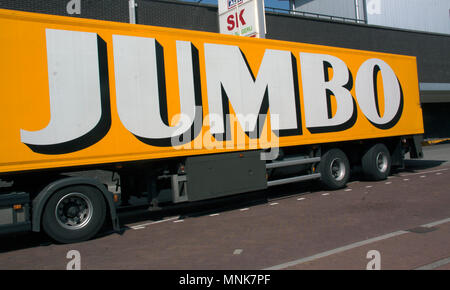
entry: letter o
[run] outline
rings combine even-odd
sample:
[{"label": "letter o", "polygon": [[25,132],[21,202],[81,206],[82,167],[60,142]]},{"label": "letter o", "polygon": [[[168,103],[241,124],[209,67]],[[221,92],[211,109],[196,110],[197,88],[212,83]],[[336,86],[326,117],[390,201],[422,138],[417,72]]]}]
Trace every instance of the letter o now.
[{"label": "letter o", "polygon": [[[403,107],[403,96],[401,87],[398,78],[392,69],[387,63],[380,59],[369,59],[361,65],[356,77],[355,88],[356,96],[360,109],[369,121],[376,127],[382,129],[388,129],[393,127],[398,121],[401,115]],[[378,106],[377,77],[378,73],[381,73],[384,90],[384,112],[381,117]]]}]

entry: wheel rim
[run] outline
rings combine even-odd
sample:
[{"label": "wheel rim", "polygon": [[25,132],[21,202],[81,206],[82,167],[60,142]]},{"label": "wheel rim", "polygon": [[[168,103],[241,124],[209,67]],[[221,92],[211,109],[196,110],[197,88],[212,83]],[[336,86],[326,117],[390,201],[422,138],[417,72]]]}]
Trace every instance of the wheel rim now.
[{"label": "wheel rim", "polygon": [[376,162],[378,170],[381,172],[386,172],[388,165],[388,160],[387,155],[383,152],[379,152],[376,158]]},{"label": "wheel rim", "polygon": [[344,179],[346,172],[345,164],[344,164],[343,160],[339,158],[336,158],[331,162],[330,167],[330,171],[332,176],[336,181],[340,181]]},{"label": "wheel rim", "polygon": [[88,197],[81,193],[73,192],[75,193],[70,193],[62,197],[58,202],[56,207],[55,212],[56,219],[59,225],[66,229],[73,230],[81,229],[87,225],[90,221],[92,217],[93,209],[92,203]]}]

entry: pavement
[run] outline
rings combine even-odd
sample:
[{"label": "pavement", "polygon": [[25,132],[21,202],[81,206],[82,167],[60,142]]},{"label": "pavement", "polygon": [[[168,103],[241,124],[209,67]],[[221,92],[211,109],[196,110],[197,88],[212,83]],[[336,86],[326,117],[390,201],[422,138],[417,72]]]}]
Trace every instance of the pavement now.
[{"label": "pavement", "polygon": [[142,211],[122,212],[120,217],[122,228],[121,233],[114,233],[106,229],[95,239],[81,243],[66,245],[54,244],[41,234],[31,233],[2,238],[0,245],[0,269],[65,269],[71,261],[67,254],[72,250],[77,250],[81,258],[81,269],[155,269],[200,270],[319,269],[450,269],[450,171],[450,144],[426,146],[424,160],[407,160],[405,170],[393,173],[388,180],[377,182],[351,181],[346,188],[334,191],[325,191],[312,182],[277,186],[265,191],[241,195],[200,205],[194,204],[180,209],[155,212]]}]

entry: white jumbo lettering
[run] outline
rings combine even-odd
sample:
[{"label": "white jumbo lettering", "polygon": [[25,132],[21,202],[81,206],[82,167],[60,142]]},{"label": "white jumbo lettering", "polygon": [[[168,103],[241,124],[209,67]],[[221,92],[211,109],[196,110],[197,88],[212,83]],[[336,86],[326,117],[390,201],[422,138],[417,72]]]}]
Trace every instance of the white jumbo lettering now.
[{"label": "white jumbo lettering", "polygon": [[[111,125],[106,44],[96,33],[46,29],[51,121],[46,128],[36,131],[21,130],[21,141],[29,146],[35,152],[46,154],[63,154],[87,148],[102,139],[108,131]],[[139,140],[153,146],[171,146],[174,135],[180,136],[189,131],[194,132],[190,138],[184,138],[183,143],[191,142],[201,130],[203,119],[198,50],[189,41],[176,41],[177,63],[179,86],[180,108],[183,119],[173,126],[168,126],[164,58],[163,49],[154,38],[113,35],[114,70],[118,114],[123,125]],[[256,79],[246,61],[245,56],[238,46],[204,43],[206,83],[209,111],[219,121],[210,126],[210,131],[214,136],[224,134],[227,128],[225,123],[228,104],[232,106],[242,127],[247,133],[256,131],[260,114],[266,115],[269,108],[271,117],[278,116],[278,122],[272,122],[272,131],[283,136],[302,134],[299,102],[297,61],[290,51],[266,49]],[[310,53],[299,53],[306,128],[313,133],[345,130],[353,126],[357,112],[356,103],[352,95],[353,77],[345,62],[335,56]],[[360,109],[373,126],[382,129],[388,129],[394,126],[400,118],[403,107],[403,97],[400,82],[391,67],[384,60],[372,58],[363,63],[358,71],[355,82],[355,95]],[[377,77],[380,72],[384,90],[384,112],[380,112],[378,104]],[[331,114],[331,96],[335,99],[335,113]],[[328,69],[333,70],[333,78],[329,78]]]},{"label": "white jumbo lettering", "polygon": [[153,145],[169,146],[171,139],[176,131],[189,131],[195,119],[201,117],[201,111],[197,110],[196,103],[196,90],[194,80],[192,46],[190,42],[182,41],[177,41],[177,54],[180,102],[181,112],[190,122],[180,122],[175,126],[168,125],[165,82],[163,62],[164,55],[161,47],[154,38],[113,35],[114,57],[116,87],[117,107],[119,116],[124,126],[140,140]]},{"label": "white jumbo lettering", "polygon": [[[292,55],[290,51],[284,51],[267,49],[262,60],[256,79],[247,65],[243,55],[238,46],[224,45],[205,43],[205,56],[207,85],[208,93],[209,113],[221,116],[222,122],[215,122],[217,126],[211,127],[212,134],[221,134],[225,132],[224,112],[229,111],[223,105],[223,98],[227,98],[232,106],[244,131],[253,132],[257,124],[258,114],[266,114],[268,108],[263,108],[263,101],[267,101],[270,108],[270,115],[279,115],[278,127],[272,126],[272,130],[287,130],[298,129],[298,119],[296,107],[296,96],[293,70]],[[260,112],[262,108],[266,112]],[[264,100],[267,95],[268,99]]]},{"label": "white jumbo lettering", "polygon": [[[396,122],[400,116],[403,105],[403,99],[402,90],[399,81],[391,67],[386,63],[379,59],[369,59],[361,65],[356,78],[356,95],[360,108],[368,120],[376,127],[382,129],[388,129],[395,125]],[[383,82],[384,108],[384,112],[380,112],[380,108],[378,104],[378,98],[377,79],[378,73],[381,73]]]},{"label": "white jumbo lettering", "polygon": [[[300,53],[301,71],[305,111],[306,127],[313,133],[345,130],[344,126],[353,120],[356,109],[353,102],[353,98],[350,92],[348,85],[352,83],[351,74],[346,64],[338,58],[330,55],[307,53]],[[337,105],[336,113],[332,116],[331,99],[333,95]],[[333,78],[329,80],[328,68],[333,69]]]},{"label": "white jumbo lettering", "polygon": [[[104,112],[105,106],[102,99],[103,92],[101,84],[99,55],[100,45],[97,34],[93,33],[46,29],[47,52],[50,106],[51,119],[47,127],[38,131],[31,131],[21,130],[21,141],[37,151],[65,153],[60,147],[73,146],[73,141],[79,141],[88,144],[93,144],[86,139],[92,139],[89,133],[96,129],[102,121],[102,115],[110,112]],[[50,150],[43,149],[50,147]]]}]

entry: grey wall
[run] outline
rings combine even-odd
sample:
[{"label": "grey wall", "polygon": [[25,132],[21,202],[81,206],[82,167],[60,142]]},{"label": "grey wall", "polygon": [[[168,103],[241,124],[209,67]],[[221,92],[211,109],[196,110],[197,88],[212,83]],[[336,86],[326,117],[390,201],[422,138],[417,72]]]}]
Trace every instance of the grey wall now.
[{"label": "grey wall", "polygon": [[[356,9],[355,0],[298,0],[294,0],[294,4],[295,10],[307,12],[337,16],[356,19]],[[365,19],[364,0],[358,0],[359,13],[360,19]]]},{"label": "grey wall", "polygon": [[30,12],[34,12],[57,15],[96,19],[123,22],[129,22],[128,4],[128,0],[81,0],[81,14],[68,15],[66,7],[70,0],[0,0],[0,8],[17,10]]},{"label": "grey wall", "polygon": [[[450,34],[450,0],[358,0],[359,12],[361,19],[366,19],[368,24],[385,26],[411,30],[415,30],[439,33]],[[295,8],[295,10],[343,17],[348,18],[356,18],[355,0],[293,0]]]},{"label": "grey wall", "polygon": [[409,55],[417,57],[419,76],[420,82],[425,82],[450,83],[450,55],[449,51],[450,43],[450,36],[434,34],[405,31],[363,25],[349,24],[282,15],[266,14],[267,30],[267,38],[333,46]]},{"label": "grey wall", "polygon": [[161,1],[137,0],[138,5],[137,12],[137,23],[141,24],[161,26],[211,32],[219,32],[217,10],[217,6],[196,5],[185,3]]},{"label": "grey wall", "polygon": [[441,33],[450,34],[450,0],[377,0],[378,3],[374,3],[374,9],[369,9],[367,16],[368,23],[370,24],[387,26],[408,29]]}]

